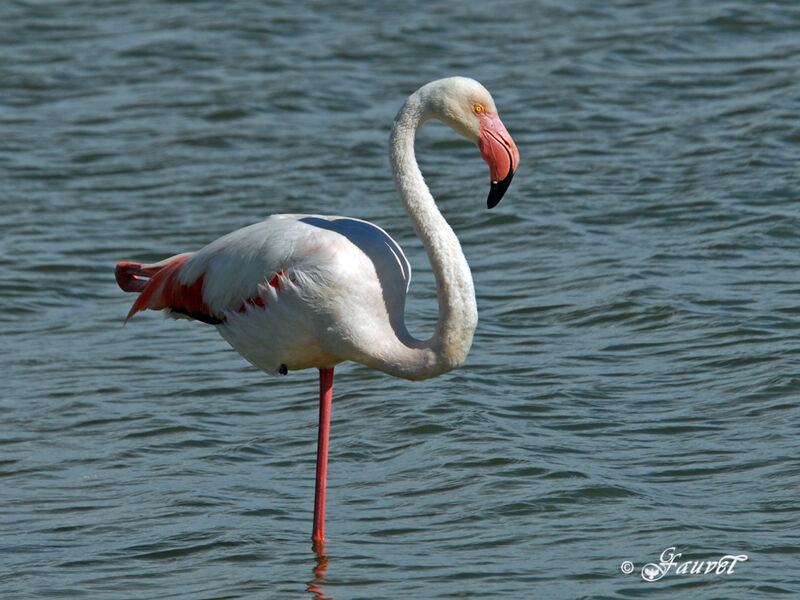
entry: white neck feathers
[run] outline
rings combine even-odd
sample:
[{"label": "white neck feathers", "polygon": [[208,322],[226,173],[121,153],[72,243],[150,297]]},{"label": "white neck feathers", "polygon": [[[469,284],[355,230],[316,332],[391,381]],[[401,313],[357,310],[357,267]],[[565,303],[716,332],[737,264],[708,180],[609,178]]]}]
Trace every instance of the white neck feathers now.
[{"label": "white neck feathers", "polygon": [[456,235],[439,211],[422,175],[415,157],[414,140],[418,127],[428,118],[438,116],[429,114],[424,94],[417,92],[408,99],[394,121],[390,142],[390,159],[397,188],[406,211],[430,261],[436,282],[439,308],[436,329],[432,338],[423,342],[413,340],[403,353],[405,359],[392,365],[380,364],[374,365],[389,373],[413,379],[422,379],[440,374],[460,366],[466,359],[477,323],[477,310],[471,273]]}]

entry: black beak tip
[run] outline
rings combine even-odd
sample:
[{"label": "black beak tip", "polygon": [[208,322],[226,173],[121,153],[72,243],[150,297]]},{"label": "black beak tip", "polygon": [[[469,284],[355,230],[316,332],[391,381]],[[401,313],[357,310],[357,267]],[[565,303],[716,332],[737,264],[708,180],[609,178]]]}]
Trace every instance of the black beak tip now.
[{"label": "black beak tip", "polygon": [[490,209],[496,206],[500,202],[508,188],[514,175],[514,170],[510,169],[506,177],[502,180],[495,180],[491,181],[490,192],[487,201],[487,208]]}]

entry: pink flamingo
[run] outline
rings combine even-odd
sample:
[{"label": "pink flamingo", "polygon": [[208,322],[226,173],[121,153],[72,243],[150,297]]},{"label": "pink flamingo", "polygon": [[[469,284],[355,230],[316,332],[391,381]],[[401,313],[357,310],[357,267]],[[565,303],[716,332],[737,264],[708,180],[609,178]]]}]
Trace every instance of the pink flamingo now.
[{"label": "pink flamingo", "polygon": [[455,77],[434,81],[420,88],[407,99],[394,121],[390,142],[390,156],[394,179],[407,214],[428,255],[436,281],[439,309],[436,330],[430,340],[417,340],[408,333],[404,320],[405,299],[410,280],[411,268],[399,245],[380,227],[358,219],[315,215],[278,215],[223,236],[197,252],[177,255],[154,264],[122,262],[116,266],[116,280],[123,291],[140,293],[126,318],[144,309],[165,310],[172,316],[189,318],[214,325],[225,340],[247,360],[268,374],[286,374],[291,370],[318,368],[320,375],[320,408],[313,537],[316,548],[323,548],[328,448],[334,365],[350,359],[394,376],[417,380],[433,377],[461,366],[467,355],[478,319],[471,273],[457,238],[437,208],[415,160],[414,143],[417,128],[428,118],[437,118],[477,145],[490,168],[491,184],[487,207],[493,208],[506,192],[519,161],[518,149],[500,119],[490,93],[474,79]]}]

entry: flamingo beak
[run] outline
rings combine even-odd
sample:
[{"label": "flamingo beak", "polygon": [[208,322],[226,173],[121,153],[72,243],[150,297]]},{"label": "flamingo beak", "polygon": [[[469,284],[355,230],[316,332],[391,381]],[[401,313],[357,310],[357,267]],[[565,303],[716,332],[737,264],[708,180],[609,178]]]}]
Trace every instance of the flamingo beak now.
[{"label": "flamingo beak", "polygon": [[519,163],[519,152],[513,140],[497,114],[492,114],[485,112],[479,116],[480,122],[480,132],[478,144],[482,157],[490,167],[491,185],[486,207],[491,209],[499,203],[509,186]]}]

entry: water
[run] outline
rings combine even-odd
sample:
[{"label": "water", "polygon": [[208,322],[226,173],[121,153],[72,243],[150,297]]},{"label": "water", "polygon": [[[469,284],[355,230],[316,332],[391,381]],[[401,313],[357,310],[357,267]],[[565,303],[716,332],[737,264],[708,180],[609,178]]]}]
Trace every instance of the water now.
[{"label": "water", "polygon": [[[0,596],[9,598],[176,599],[247,598],[791,598],[800,594],[797,436],[800,431],[800,175],[800,10],[795,2],[585,2],[369,3],[5,2],[0,5],[0,306],[3,391],[0,407]],[[440,205],[460,236],[474,273],[481,321],[467,365],[455,372],[421,384],[395,380],[354,364],[337,368],[328,495],[327,560],[310,552],[316,420],[316,373],[271,380],[242,361],[210,327],[144,314],[121,326],[132,299],[116,289],[112,269],[118,260],[150,261],[193,248],[274,212],[318,212],[356,216],[380,223],[404,246],[415,270],[407,316],[416,335],[428,335],[436,318],[434,279],[395,198],[385,153],[390,122],[406,95],[428,80],[451,74],[471,75],[491,89],[522,156],[521,168],[501,206],[484,210],[489,175],[476,150],[439,125],[425,125],[418,144],[419,159]],[[731,575],[666,575],[649,584],[638,573],[671,545],[689,561],[746,553]]]}]

